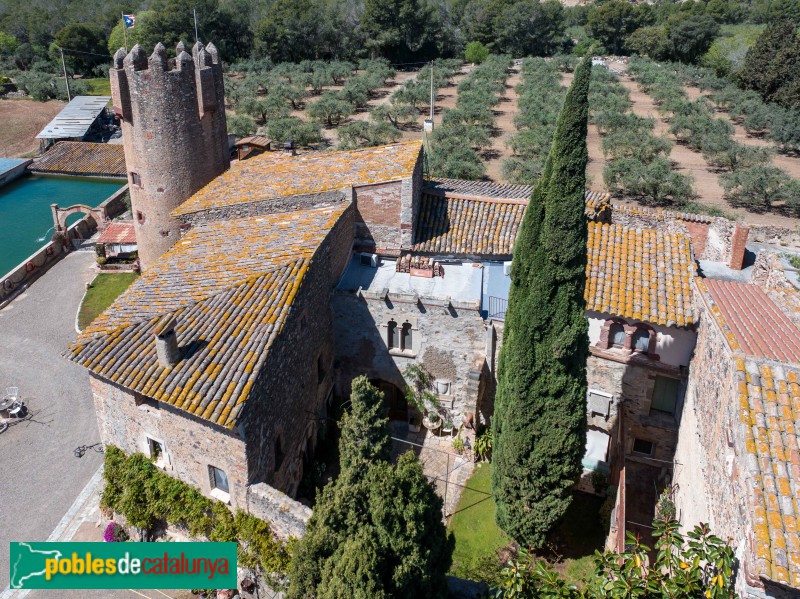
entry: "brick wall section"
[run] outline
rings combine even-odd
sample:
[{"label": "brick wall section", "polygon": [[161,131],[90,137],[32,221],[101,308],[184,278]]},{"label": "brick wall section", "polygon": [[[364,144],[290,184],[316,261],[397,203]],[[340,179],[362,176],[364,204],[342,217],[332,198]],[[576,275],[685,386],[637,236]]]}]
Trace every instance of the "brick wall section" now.
[{"label": "brick wall section", "polygon": [[691,237],[692,245],[695,256],[702,257],[704,253],[707,239],[709,226],[705,223],[685,222],[684,225],[690,237]]},{"label": "brick wall section", "polygon": [[747,241],[749,232],[749,228],[741,225],[737,223],[732,237],[730,258],[729,265],[730,269],[738,270],[742,270],[745,254]]},{"label": "brick wall section", "polygon": [[[330,297],[349,259],[353,239],[354,211],[352,207],[344,213],[315,254],[308,272],[295,300],[286,324],[270,349],[243,414],[241,424],[247,444],[247,463],[251,483],[266,483],[292,496],[296,493],[302,474],[303,453],[306,449],[313,450],[320,418],[325,416],[325,400],[332,386],[334,352],[332,315]],[[275,449],[278,438],[284,459],[276,473]],[[324,377],[318,382],[318,357]]]},{"label": "brick wall section", "polygon": [[374,243],[377,248],[398,249],[401,245],[400,222],[403,185],[402,181],[392,182],[354,188],[354,193],[357,210],[356,223],[356,237],[363,242]]},{"label": "brick wall section", "polygon": [[142,398],[129,391],[90,374],[90,382],[102,443],[116,445],[128,454],[138,452],[149,455],[148,437],[161,442],[168,460],[165,472],[196,487],[206,496],[210,496],[211,488],[208,466],[212,465],[224,471],[228,477],[232,508],[247,509],[246,492],[247,478],[244,442],[237,431],[226,430],[166,404],[155,402],[136,404]]},{"label": "brick wall section", "polygon": [[235,204],[188,214],[179,215],[180,221],[191,226],[197,226],[221,220],[228,220],[303,210],[336,204],[350,200],[352,193],[348,187],[345,191],[335,191],[317,194],[309,194],[297,195],[244,204]]},{"label": "brick wall section", "polygon": [[[215,55],[213,65],[208,54],[192,57],[185,53],[175,67],[155,54],[148,59],[142,49],[137,46],[123,61],[124,50],[116,55],[110,73],[114,110],[122,119],[123,141],[131,191],[131,200],[141,265],[145,269],[153,263],[180,238],[180,221],[170,216],[170,212],[202,187],[229,167],[222,67]],[[136,172],[141,178],[141,186],[132,185],[130,172]],[[142,213],[143,220],[137,219],[137,213]]]},{"label": "brick wall section", "polygon": [[[387,301],[376,296],[359,297],[352,293],[338,293],[333,297],[334,331],[336,342],[336,382],[338,393],[348,395],[352,379],[365,373],[370,379],[380,379],[391,383],[402,389],[406,386],[401,372],[411,363],[421,362],[435,379],[451,380],[450,394],[442,397],[442,406],[449,410],[457,426],[465,412],[476,412],[479,395],[485,387],[480,385],[481,376],[490,376],[488,369],[484,369],[486,328],[477,306],[456,303],[449,307],[446,300],[393,296]],[[387,332],[386,325],[392,317],[400,324],[407,318],[416,326],[412,332],[414,352],[413,356],[391,355],[386,344]]]}]

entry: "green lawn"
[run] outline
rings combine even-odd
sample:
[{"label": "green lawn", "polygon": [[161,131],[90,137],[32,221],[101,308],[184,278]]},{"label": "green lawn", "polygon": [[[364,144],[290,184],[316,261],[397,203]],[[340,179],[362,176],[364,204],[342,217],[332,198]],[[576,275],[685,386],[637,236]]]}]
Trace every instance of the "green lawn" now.
[{"label": "green lawn", "polygon": [[[473,475],[467,483],[449,527],[455,538],[456,543],[450,574],[458,577],[491,583],[501,566],[502,559],[509,559],[511,539],[497,527],[494,520],[495,504],[490,493],[491,464],[484,463],[477,466]],[[594,571],[593,555],[596,548],[602,551],[605,534],[599,514],[602,498],[577,492],[561,524],[549,535],[547,551],[538,552],[568,581],[577,584]]]},{"label": "green lawn", "polygon": [[111,305],[114,300],[140,275],[133,273],[107,273],[98,275],[94,280],[91,287],[87,291],[80,307],[78,318],[78,326],[82,330],[89,324],[102,312]]},{"label": "green lawn", "polygon": [[512,541],[495,523],[495,503],[490,493],[492,464],[482,463],[477,465],[475,471],[466,484],[455,513],[452,517],[449,527],[455,538],[456,543],[451,570],[452,575],[473,580],[488,578],[481,573],[487,569],[491,570],[492,560],[499,565],[498,552]]},{"label": "green lawn", "polygon": [[89,95],[104,96],[111,96],[110,81],[109,77],[103,78],[91,78],[81,79],[84,83],[88,84],[90,88]]}]

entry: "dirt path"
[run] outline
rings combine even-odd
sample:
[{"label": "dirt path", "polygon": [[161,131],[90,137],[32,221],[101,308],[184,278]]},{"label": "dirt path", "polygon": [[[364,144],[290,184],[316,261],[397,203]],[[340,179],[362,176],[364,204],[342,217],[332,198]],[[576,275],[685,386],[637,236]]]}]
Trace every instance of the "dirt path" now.
[{"label": "dirt path", "polygon": [[65,107],[65,103],[56,101],[40,102],[23,99],[2,99],[0,103],[0,157],[18,157],[38,152],[39,144],[35,137],[48,122]]},{"label": "dirt path", "polygon": [[516,131],[516,127],[514,123],[514,117],[519,113],[518,102],[518,95],[515,88],[521,81],[521,69],[517,66],[512,68],[511,74],[506,82],[505,91],[498,105],[493,111],[494,117],[494,130],[496,134],[492,139],[492,145],[485,155],[486,173],[490,180],[497,182],[506,183],[502,168],[503,162],[511,156],[510,140]]},{"label": "dirt path", "polygon": [[[731,119],[728,112],[716,108],[716,116],[727,119],[734,127],[735,131],[732,137],[736,142],[755,147],[767,147],[776,150],[776,145],[766,139],[750,136],[746,131],[743,126],[736,123]],[[800,178],[800,157],[787,156],[787,155],[776,153],[771,157],[772,164],[783,169],[794,178]],[[695,100],[701,97],[709,97],[696,87],[683,86],[690,99]]]}]

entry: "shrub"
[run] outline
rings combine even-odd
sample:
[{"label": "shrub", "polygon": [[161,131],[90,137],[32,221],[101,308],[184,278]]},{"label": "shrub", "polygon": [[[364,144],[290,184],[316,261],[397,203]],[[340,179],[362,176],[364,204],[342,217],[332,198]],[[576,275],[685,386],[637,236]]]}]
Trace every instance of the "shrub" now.
[{"label": "shrub", "polygon": [[239,138],[245,137],[256,132],[257,126],[255,122],[251,117],[244,115],[228,115],[227,120],[227,124],[228,132]]},{"label": "shrub", "polygon": [[124,528],[115,521],[109,522],[104,531],[104,542],[124,542],[130,538]]},{"label": "shrub", "polygon": [[292,141],[301,146],[308,146],[320,142],[322,138],[320,128],[318,124],[304,121],[295,117],[286,117],[288,118],[278,119],[268,124],[268,133],[270,138],[278,144],[282,144],[288,141]]},{"label": "shrub", "polygon": [[464,56],[467,62],[478,64],[482,63],[489,56],[489,49],[480,42],[478,41],[472,41],[466,45]]},{"label": "shrub", "polygon": [[775,201],[784,201],[793,199],[788,195],[794,190],[788,184],[791,180],[788,174],[780,168],[766,165],[756,165],[751,167],[738,170],[722,175],[721,182],[725,192],[725,198],[733,207],[742,207],[755,212],[763,212],[769,210]]}]

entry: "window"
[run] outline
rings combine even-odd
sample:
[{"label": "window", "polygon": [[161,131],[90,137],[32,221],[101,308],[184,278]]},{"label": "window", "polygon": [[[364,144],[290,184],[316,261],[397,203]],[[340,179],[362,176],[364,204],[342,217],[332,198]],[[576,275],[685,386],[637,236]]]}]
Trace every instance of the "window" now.
[{"label": "window", "polygon": [[167,462],[163,443],[154,439],[147,437],[149,456],[152,462],[156,465],[162,467],[166,466]]},{"label": "window", "polygon": [[135,172],[131,172],[130,175],[131,183],[134,185],[141,187],[141,177],[139,174]]},{"label": "window", "polygon": [[650,341],[650,330],[646,329],[642,327],[638,327],[634,333],[632,341],[633,349],[640,352],[648,353]]},{"label": "window", "polygon": [[680,392],[681,384],[679,380],[663,376],[656,376],[651,403],[651,413],[654,411],[674,415],[676,411],[677,400]]},{"label": "window", "polygon": [[609,338],[611,346],[624,347],[625,343],[626,334],[623,325],[619,323],[615,323],[610,326],[609,331]]},{"label": "window", "polygon": [[317,373],[318,385],[324,381],[325,376],[325,372],[323,358],[323,354],[319,354],[317,361]]},{"label": "window", "polygon": [[228,495],[229,492],[229,485],[226,473],[222,470],[213,466],[209,465],[209,473],[212,490],[217,490]]},{"label": "window", "polygon": [[387,344],[389,349],[399,349],[400,347],[399,334],[398,336],[397,324],[394,320],[390,320],[387,326]]},{"label": "window", "polygon": [[653,442],[640,439],[636,438],[638,439],[634,439],[633,447],[632,451],[634,453],[650,457],[654,456],[654,451],[655,447]]},{"label": "window", "polygon": [[402,326],[401,331],[400,346],[401,350],[406,351],[411,351],[413,346],[412,345],[412,325],[406,322]]},{"label": "window", "polygon": [[159,406],[157,401],[145,396],[140,395],[136,395],[134,400],[136,406],[145,410],[152,409],[158,410]]},{"label": "window", "polygon": [[274,454],[275,456],[275,466],[274,470],[277,472],[280,468],[284,459],[284,455],[282,451],[281,441],[278,437],[275,442]]},{"label": "window", "polygon": [[137,210],[136,212],[136,216],[137,222],[142,225],[145,221],[145,216],[142,212]]}]

